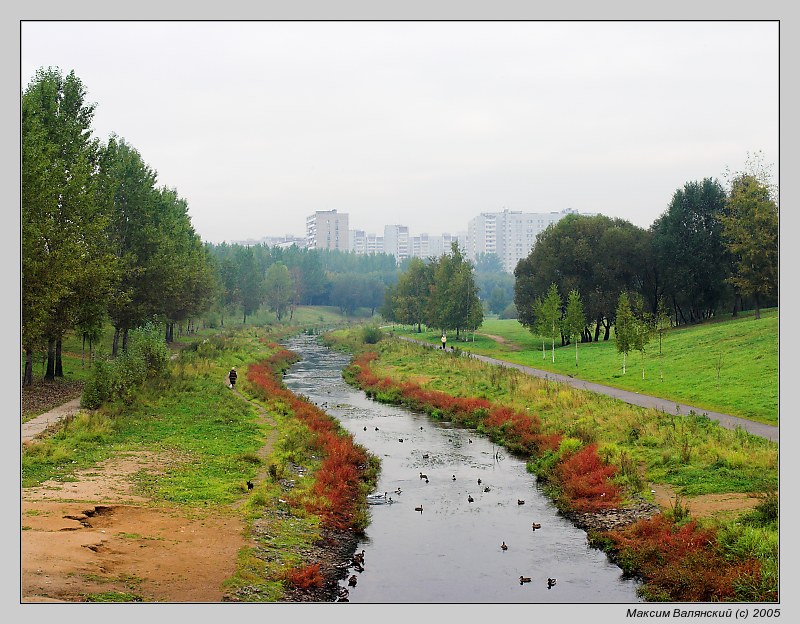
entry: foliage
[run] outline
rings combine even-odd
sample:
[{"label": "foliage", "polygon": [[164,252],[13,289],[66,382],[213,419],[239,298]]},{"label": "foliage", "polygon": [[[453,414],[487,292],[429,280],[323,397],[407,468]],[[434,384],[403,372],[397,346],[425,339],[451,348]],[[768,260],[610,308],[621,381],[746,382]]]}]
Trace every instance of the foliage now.
[{"label": "foliage", "polygon": [[137,391],[148,378],[156,378],[165,373],[169,359],[169,354],[162,337],[156,326],[151,323],[132,333],[130,350],[113,359],[97,359],[94,364],[94,375],[86,381],[81,397],[81,407],[95,409],[111,399],[118,398],[127,403],[131,403]]},{"label": "foliage", "polygon": [[[653,254],[662,292],[672,304],[675,321],[679,323],[691,323],[714,316],[721,304],[732,297],[725,282],[730,273],[731,259],[723,243],[722,230],[722,220],[726,210],[726,199],[725,192],[718,180],[707,178],[699,182],[687,182],[682,189],[676,190],[666,211],[651,226]],[[657,300],[650,301],[650,311],[654,313]]]},{"label": "foliage", "polygon": [[727,213],[722,219],[724,240],[728,250],[733,255],[735,271],[728,281],[743,294],[755,297],[756,306],[756,317],[760,317],[761,302],[771,295],[777,294],[778,284],[779,249],[778,245],[779,229],[779,209],[775,201],[771,199],[768,185],[752,175],[742,174],[733,180]]}]

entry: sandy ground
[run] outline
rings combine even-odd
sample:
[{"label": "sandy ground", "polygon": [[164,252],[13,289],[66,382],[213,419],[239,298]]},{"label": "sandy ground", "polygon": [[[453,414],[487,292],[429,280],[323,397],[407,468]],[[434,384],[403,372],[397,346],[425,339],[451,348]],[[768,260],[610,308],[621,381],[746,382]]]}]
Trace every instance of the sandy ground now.
[{"label": "sandy ground", "polygon": [[243,521],[229,511],[200,513],[174,507],[152,507],[146,499],[131,494],[131,475],[140,470],[160,470],[165,462],[153,455],[133,454],[103,463],[92,470],[79,473],[77,482],[47,482],[40,487],[23,489],[21,512],[22,540],[21,602],[83,602],[88,594],[119,592],[154,602],[220,602],[223,597],[222,582],[234,573],[237,553],[245,544]]}]

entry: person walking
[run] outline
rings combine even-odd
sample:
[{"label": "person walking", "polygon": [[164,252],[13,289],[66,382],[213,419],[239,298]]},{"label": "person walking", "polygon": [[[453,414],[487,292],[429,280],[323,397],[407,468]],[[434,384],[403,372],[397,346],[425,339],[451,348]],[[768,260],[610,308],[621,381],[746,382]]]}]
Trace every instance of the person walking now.
[{"label": "person walking", "polygon": [[234,388],[237,378],[237,373],[235,367],[232,367],[232,368],[229,373],[229,386],[232,390]]}]

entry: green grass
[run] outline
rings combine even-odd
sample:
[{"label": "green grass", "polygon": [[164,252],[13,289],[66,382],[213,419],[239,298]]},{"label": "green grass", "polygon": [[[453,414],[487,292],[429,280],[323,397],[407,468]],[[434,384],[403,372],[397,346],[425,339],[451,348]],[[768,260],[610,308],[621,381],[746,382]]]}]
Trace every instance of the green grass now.
[{"label": "green grass", "polygon": [[[487,319],[472,342],[458,342],[450,335],[448,345],[494,358],[692,405],[700,409],[725,413],[773,425],[778,424],[778,310],[762,310],[762,319],[756,320],[751,313],[693,326],[684,326],[668,330],[663,337],[661,358],[657,335],[648,345],[643,363],[639,352],[628,353],[626,374],[622,373],[622,355],[616,349],[613,333],[608,341],[578,344],[578,363],[576,367],[574,344],[561,347],[557,338],[554,364],[550,339],[546,340],[544,358],[542,352],[542,338],[533,335],[516,320]],[[440,345],[440,333],[431,331],[418,334],[412,330],[395,327],[394,332]],[[501,337],[504,343],[486,335]]]}]

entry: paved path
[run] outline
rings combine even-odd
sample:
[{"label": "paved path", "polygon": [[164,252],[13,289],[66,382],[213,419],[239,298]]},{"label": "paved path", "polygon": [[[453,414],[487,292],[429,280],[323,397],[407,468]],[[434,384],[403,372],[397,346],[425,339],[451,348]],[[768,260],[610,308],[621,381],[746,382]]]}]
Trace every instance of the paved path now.
[{"label": "paved path", "polygon": [[[661,410],[666,413],[679,413],[685,415],[692,411],[698,414],[705,414],[708,418],[718,421],[721,426],[732,430],[739,427],[755,435],[777,442],[779,438],[779,427],[758,422],[726,414],[695,407],[665,399],[642,394],[554,373],[477,354],[462,351],[471,357],[492,364],[514,368],[533,376],[567,384],[573,387],[613,397],[633,405]],[[397,336],[401,339],[431,348],[439,348],[430,343],[403,336]]]},{"label": "paved path", "polygon": [[21,438],[22,442],[30,441],[40,435],[49,427],[68,415],[76,413],[80,410],[80,397],[70,401],[40,415],[26,422],[21,424]]}]

